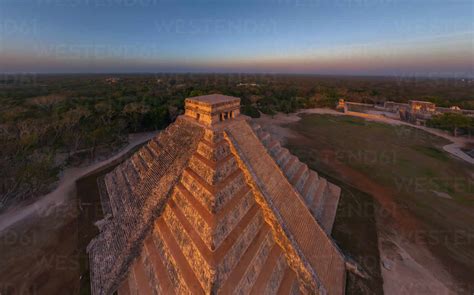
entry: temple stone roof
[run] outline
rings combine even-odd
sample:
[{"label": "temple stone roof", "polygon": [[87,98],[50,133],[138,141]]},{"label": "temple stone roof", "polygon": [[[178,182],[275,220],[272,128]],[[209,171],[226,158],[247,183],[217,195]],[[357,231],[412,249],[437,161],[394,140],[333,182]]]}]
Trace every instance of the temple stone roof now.
[{"label": "temple stone roof", "polygon": [[219,94],[210,94],[212,95],[207,95],[199,96],[188,98],[187,97],[186,102],[195,102],[210,105],[216,105],[230,103],[239,102],[240,104],[240,98],[236,97],[223,95]]},{"label": "temple stone roof", "polygon": [[[243,294],[295,294],[299,293],[322,294],[343,294],[345,287],[345,259],[330,236],[339,197],[340,189],[319,176],[269,137],[259,126],[251,126],[245,116],[234,116],[207,124],[192,112],[181,117],[129,159],[105,176],[101,191],[105,212],[110,213],[99,223],[100,233],[89,245],[92,294],[99,294],[179,294],[226,294],[236,292]],[[214,99],[212,95],[204,100],[223,102],[224,98]]]}]

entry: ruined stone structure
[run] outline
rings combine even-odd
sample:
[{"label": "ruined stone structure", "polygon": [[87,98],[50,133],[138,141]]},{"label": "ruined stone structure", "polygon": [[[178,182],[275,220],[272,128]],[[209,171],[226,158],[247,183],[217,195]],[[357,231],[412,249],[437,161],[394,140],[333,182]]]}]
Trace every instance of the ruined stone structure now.
[{"label": "ruined stone structure", "polygon": [[347,111],[346,106],[345,100],[343,99],[339,99],[337,104],[336,106],[336,110],[343,112],[346,112]]},{"label": "ruined stone structure", "polygon": [[97,223],[101,233],[88,245],[92,294],[200,294],[343,294],[345,290],[346,264],[344,256],[330,237],[341,189],[330,183],[302,163],[258,126],[252,126],[246,116],[239,116],[240,98],[220,95],[187,98],[183,116],[107,175],[101,185],[104,219]]},{"label": "ruined stone structure", "polygon": [[462,114],[468,116],[474,117],[474,110],[470,110],[462,109],[457,106],[452,106],[448,108],[442,107],[438,107],[433,103],[425,101],[410,100],[408,103],[398,103],[390,101],[385,102],[384,107],[385,111],[399,114],[401,120],[420,125],[425,125],[427,120],[433,117],[432,116],[441,114],[446,113],[455,113]]},{"label": "ruined stone structure", "polygon": [[433,103],[425,101],[422,101],[410,100],[408,104],[409,108],[412,112],[425,113],[435,113],[436,111],[436,105]]}]

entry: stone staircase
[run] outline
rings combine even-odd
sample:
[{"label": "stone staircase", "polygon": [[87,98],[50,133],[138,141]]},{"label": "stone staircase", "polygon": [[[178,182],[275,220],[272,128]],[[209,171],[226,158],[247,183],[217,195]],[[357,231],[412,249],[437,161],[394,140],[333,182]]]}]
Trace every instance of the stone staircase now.
[{"label": "stone staircase", "polygon": [[[276,230],[282,234],[278,236],[279,242],[286,250],[285,254],[288,258],[292,268],[300,278],[316,275],[315,284],[311,283],[311,280],[305,281],[305,290],[312,294],[343,294],[345,278],[345,262],[344,257],[337,246],[330,237],[327,230],[329,227],[323,228],[322,224],[327,224],[328,217],[321,215],[325,222],[318,222],[313,212],[309,210],[307,201],[288,179],[296,175],[302,164],[299,160],[288,153],[286,162],[281,166],[274,160],[254,130],[245,121],[235,122],[236,126],[226,131],[226,135],[232,144],[232,152],[237,155],[239,164],[245,172],[253,191],[258,195],[258,203],[264,208],[265,218]],[[329,191],[329,184],[318,177],[314,184],[307,184],[313,187],[313,197],[319,192],[323,192],[331,198],[336,191]],[[267,144],[271,142],[268,135],[261,134]],[[293,252],[296,247],[302,255]],[[304,188],[307,181],[301,186]],[[274,147],[277,153],[278,148]],[[297,184],[300,179],[296,179]]]},{"label": "stone staircase", "polygon": [[318,176],[318,173],[310,169],[295,156],[290,153],[286,148],[282,147],[278,141],[272,139],[269,133],[265,131],[257,124],[252,124],[252,129],[264,145],[269,153],[285,174],[289,181],[300,194],[306,203],[315,219],[319,222],[325,231],[330,235],[335,218],[340,195],[340,188],[330,183],[325,179]]}]

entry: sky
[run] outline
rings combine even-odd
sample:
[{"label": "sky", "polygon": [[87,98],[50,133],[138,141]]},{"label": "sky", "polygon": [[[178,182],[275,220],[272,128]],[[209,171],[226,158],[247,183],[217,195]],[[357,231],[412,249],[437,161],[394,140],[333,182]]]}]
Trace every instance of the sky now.
[{"label": "sky", "polygon": [[217,0],[0,0],[0,73],[59,73],[200,72],[277,73],[291,73],[345,75],[385,75],[474,77],[474,1],[468,0]]}]

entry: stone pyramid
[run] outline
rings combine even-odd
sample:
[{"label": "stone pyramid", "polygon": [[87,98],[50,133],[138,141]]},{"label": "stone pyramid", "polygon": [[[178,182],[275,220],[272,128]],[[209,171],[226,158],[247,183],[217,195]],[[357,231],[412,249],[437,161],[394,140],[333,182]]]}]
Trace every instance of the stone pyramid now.
[{"label": "stone pyramid", "polygon": [[345,290],[346,263],[344,257],[330,237],[340,193],[339,188],[323,179],[283,148],[258,126],[251,126],[247,117],[239,115],[240,99],[217,94],[186,99],[185,114],[127,160],[118,166],[100,182],[102,204],[105,218],[97,223],[101,233],[88,245],[92,294],[232,294],[343,294]]}]

